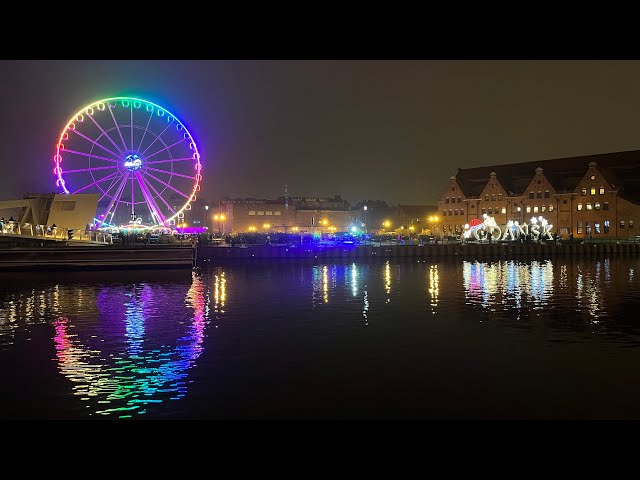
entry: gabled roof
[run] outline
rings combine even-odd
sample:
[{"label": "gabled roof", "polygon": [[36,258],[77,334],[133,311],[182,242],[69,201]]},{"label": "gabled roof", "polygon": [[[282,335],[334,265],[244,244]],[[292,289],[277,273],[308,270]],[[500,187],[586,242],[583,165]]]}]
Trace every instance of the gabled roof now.
[{"label": "gabled roof", "polygon": [[534,176],[536,167],[543,167],[543,173],[558,193],[573,192],[577,185],[584,176],[591,162],[596,162],[598,169],[609,183],[615,188],[619,190],[621,196],[635,202],[640,202],[640,150],[564,158],[463,169],[459,169],[456,178],[466,197],[478,197],[481,193],[489,179],[491,172],[495,172],[498,179],[508,193],[512,195],[522,195]]}]

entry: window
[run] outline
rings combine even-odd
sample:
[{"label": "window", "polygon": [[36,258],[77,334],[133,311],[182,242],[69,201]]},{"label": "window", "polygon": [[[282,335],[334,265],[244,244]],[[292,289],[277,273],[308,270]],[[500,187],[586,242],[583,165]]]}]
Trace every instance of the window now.
[{"label": "window", "polygon": [[521,207],[519,205],[517,208],[518,213],[519,212],[521,211]]},{"label": "window", "polygon": [[484,208],[483,209],[482,207],[481,212],[483,215],[486,213],[486,209]]},{"label": "window", "polygon": [[487,193],[485,196],[485,201],[488,201],[489,200],[489,196]]},{"label": "window", "polygon": [[464,209],[460,209],[460,215],[464,215]]},{"label": "window", "polygon": [[609,220],[605,220],[604,223],[604,233],[607,234],[610,232],[610,224]]},{"label": "window", "polygon": [[587,190],[586,188],[582,188],[581,192],[583,196],[586,196],[587,194]]},{"label": "window", "polygon": [[449,197],[446,197],[445,199],[445,203],[448,204],[449,202]]},{"label": "window", "polygon": [[539,191],[537,193],[537,198],[542,198],[542,193],[543,192]]},{"label": "window", "polygon": [[449,214],[450,216],[453,215],[453,210],[451,209],[449,209]]},{"label": "window", "polygon": [[591,195],[595,195],[596,193],[596,189],[595,187],[591,187],[590,189],[590,193]]},{"label": "window", "polygon": [[281,211],[275,211],[273,212],[274,216],[279,216],[281,215]]},{"label": "window", "polygon": [[265,215],[270,216],[274,215],[273,214],[273,212],[271,211],[267,211],[266,210]]},{"label": "window", "polygon": [[633,228],[634,224],[633,220],[629,220],[628,224],[628,228]]},{"label": "window", "polygon": [[502,207],[501,212],[502,214],[506,214],[506,207]]},{"label": "window", "polygon": [[595,202],[594,207],[595,210],[600,210],[601,206],[602,205],[598,202]]},{"label": "window", "polygon": [[494,192],[491,196],[491,200],[494,201],[496,201],[496,195]]},{"label": "window", "polygon": [[498,201],[501,201],[503,196],[500,192],[498,195]]},{"label": "window", "polygon": [[596,179],[595,175],[591,175],[590,178],[591,180],[595,180]]},{"label": "window", "polygon": [[591,228],[591,226],[590,221],[585,221],[585,233],[589,235],[590,234],[592,233]]},{"label": "window", "polygon": [[489,215],[493,214],[493,210],[490,206],[488,209],[488,213]]},{"label": "window", "polygon": [[588,211],[592,210],[592,204],[590,203],[586,203],[586,210],[590,210]]},{"label": "window", "polygon": [[544,198],[550,198],[550,191],[548,190],[547,189],[544,193]]},{"label": "window", "polygon": [[603,210],[609,210],[609,202],[604,202],[603,205]]},{"label": "window", "polygon": [[257,215],[256,214],[256,212],[254,211],[250,211],[249,210],[248,215],[253,216]]},{"label": "window", "polygon": [[445,210],[443,210],[443,214],[441,215],[446,216],[447,216],[447,211]]},{"label": "window", "polygon": [[623,220],[622,219],[619,223],[619,227],[622,228],[626,227],[625,226],[625,221]]},{"label": "window", "polygon": [[600,222],[594,222],[594,230],[595,234],[599,234],[601,233],[600,228]]},{"label": "window", "polygon": [[533,212],[536,213],[538,212],[538,207],[536,204],[533,208]]},{"label": "window", "polygon": [[534,192],[532,191],[530,191],[529,198],[532,199],[534,198]]},{"label": "window", "polygon": [[529,213],[531,213],[531,207],[529,206],[526,207],[526,212]]},{"label": "window", "polygon": [[551,204],[550,203],[548,210],[549,212],[553,212],[554,208],[555,207]]},{"label": "window", "polygon": [[260,215],[264,215],[264,211],[257,211],[257,215],[260,216]]},{"label": "window", "polygon": [[461,203],[461,198],[459,195],[457,198],[457,203]]},{"label": "window", "polygon": [[578,211],[582,211],[583,205],[582,203],[578,203],[577,205],[577,209]]},{"label": "window", "polygon": [[546,207],[547,206],[543,205],[541,207],[541,212],[545,212],[546,211]]},{"label": "window", "polygon": [[455,209],[454,212],[455,215],[458,215],[458,209]]},{"label": "window", "polygon": [[599,189],[599,193],[600,195],[604,195],[605,191],[605,188],[604,187],[600,187]]},{"label": "window", "polygon": [[582,222],[577,222],[577,233],[580,234],[582,233]]}]

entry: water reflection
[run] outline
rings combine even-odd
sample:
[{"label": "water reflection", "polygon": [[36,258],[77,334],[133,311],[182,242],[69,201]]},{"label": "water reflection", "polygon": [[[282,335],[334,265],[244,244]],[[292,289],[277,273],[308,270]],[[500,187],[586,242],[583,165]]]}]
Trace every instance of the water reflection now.
[{"label": "water reflection", "polygon": [[[55,332],[54,339],[60,371],[74,384],[72,392],[86,402],[89,414],[114,415],[124,418],[147,413],[149,407],[171,400],[178,400],[187,394],[187,373],[201,353],[206,321],[205,316],[208,299],[205,286],[198,275],[194,274],[191,285],[185,296],[177,286],[168,287],[150,284],[134,285],[125,288],[105,287],[98,290],[98,307],[101,312],[101,324],[95,327],[97,335],[86,336],[85,331],[89,328],[75,329],[74,320],[61,316],[54,322]],[[189,317],[185,322],[178,322],[186,325],[180,337],[172,343],[157,331],[152,335],[147,330],[154,327],[153,321],[162,321],[160,316],[168,315],[171,320],[178,320],[184,304],[188,307]],[[118,340],[120,325],[124,321],[124,345]],[[96,337],[101,341],[96,344]]]},{"label": "water reflection", "polygon": [[438,265],[430,265],[428,270],[429,274],[429,286],[430,302],[431,310],[432,314],[436,314],[436,308],[438,303],[439,287],[439,280]]}]

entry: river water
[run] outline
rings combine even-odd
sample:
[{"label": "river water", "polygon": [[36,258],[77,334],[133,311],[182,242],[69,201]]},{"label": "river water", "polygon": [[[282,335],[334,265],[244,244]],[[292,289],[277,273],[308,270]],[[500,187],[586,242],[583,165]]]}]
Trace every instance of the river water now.
[{"label": "river water", "polygon": [[158,419],[351,418],[425,418],[429,419],[520,418],[529,419],[640,418],[640,321],[635,318],[640,305],[639,258],[624,257],[607,259],[558,259],[528,262],[404,261],[315,265],[293,263],[221,266],[189,271],[84,272],[0,274],[0,418]]}]

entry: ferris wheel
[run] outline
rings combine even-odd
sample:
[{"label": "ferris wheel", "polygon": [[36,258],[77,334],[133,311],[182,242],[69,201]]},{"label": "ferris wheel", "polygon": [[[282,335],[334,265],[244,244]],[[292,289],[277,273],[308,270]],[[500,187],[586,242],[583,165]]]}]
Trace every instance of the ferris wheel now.
[{"label": "ferris wheel", "polygon": [[202,167],[197,146],[189,131],[177,117],[161,106],[145,100],[128,97],[117,97],[100,100],[84,107],[72,116],[61,133],[56,148],[53,172],[57,178],[56,183],[62,193],[71,194],[96,193],[100,195],[95,223],[97,227],[170,227],[182,221],[185,210],[190,210],[202,182]]}]

